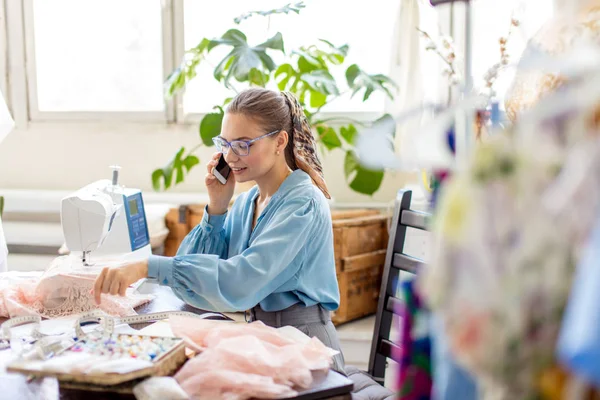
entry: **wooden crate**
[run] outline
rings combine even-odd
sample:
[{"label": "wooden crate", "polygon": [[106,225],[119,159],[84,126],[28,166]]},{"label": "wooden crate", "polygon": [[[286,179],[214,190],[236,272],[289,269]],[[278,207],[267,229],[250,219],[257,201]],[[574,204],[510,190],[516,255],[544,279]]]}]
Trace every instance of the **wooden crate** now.
[{"label": "wooden crate", "polygon": [[186,235],[201,221],[205,205],[197,204],[199,205],[183,205],[177,208],[173,208],[166,214],[166,225],[169,230],[169,234],[165,241],[163,255],[168,256],[174,256]]},{"label": "wooden crate", "polygon": [[373,252],[347,257],[341,260],[341,264],[343,272],[337,274],[338,281],[340,292],[340,307],[332,315],[333,324],[337,325],[376,313],[381,283],[383,266],[385,262],[386,250],[378,250]]},{"label": "wooden crate", "polygon": [[343,271],[342,259],[361,254],[370,253],[379,250],[386,249],[388,240],[388,225],[390,218],[388,215],[378,213],[376,210],[356,210],[352,214],[347,211],[338,213],[332,213],[333,224],[334,252],[336,260],[336,271],[339,275]]},{"label": "wooden crate", "polygon": [[189,231],[193,230],[202,220],[204,213],[205,205],[189,205],[188,208],[188,227]]},{"label": "wooden crate", "polygon": [[193,205],[183,205],[177,208],[172,208],[166,216],[166,224],[170,234],[166,237],[163,255],[168,256],[174,256],[185,236],[199,224],[203,217],[206,204],[195,204]]},{"label": "wooden crate", "polygon": [[351,209],[347,210],[331,210],[332,221],[349,219],[368,216],[378,215],[380,213],[374,209]]},{"label": "wooden crate", "polygon": [[167,214],[165,218],[166,225],[169,230],[169,234],[165,240],[164,246],[163,255],[168,256],[174,256],[178,250],[179,246],[189,231],[188,229],[187,214],[187,206],[181,206],[178,208],[172,208]]}]

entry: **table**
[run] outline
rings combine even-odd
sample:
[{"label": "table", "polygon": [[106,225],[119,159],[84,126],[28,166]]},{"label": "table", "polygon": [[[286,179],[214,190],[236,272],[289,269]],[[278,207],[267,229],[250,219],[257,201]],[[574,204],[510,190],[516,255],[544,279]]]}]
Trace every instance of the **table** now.
[{"label": "table", "polygon": [[[9,399],[34,400],[76,400],[123,399],[133,399],[133,395],[120,395],[112,393],[104,393],[61,389],[56,378],[47,378],[27,383],[26,377],[18,374],[0,373],[0,400]],[[351,380],[334,371],[330,371],[324,376],[315,375],[315,381],[312,387],[299,393],[297,400],[311,400],[328,399],[345,400],[351,398],[350,394],[353,384]],[[146,283],[143,292],[156,294],[156,299],[138,308],[138,313],[142,314],[155,312],[176,311],[185,311],[202,314],[207,311],[198,309],[187,304],[175,296],[170,288]],[[0,351],[0,360],[4,358],[9,350]],[[140,328],[144,325],[140,324],[134,328]]]}]

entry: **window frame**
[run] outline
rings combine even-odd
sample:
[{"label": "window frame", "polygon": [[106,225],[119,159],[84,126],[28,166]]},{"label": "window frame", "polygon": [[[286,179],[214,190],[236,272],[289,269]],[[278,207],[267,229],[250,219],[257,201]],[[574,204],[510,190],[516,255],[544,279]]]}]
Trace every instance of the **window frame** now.
[{"label": "window frame", "polygon": [[[0,85],[18,128],[32,122],[76,122],[80,121],[109,122],[173,123],[185,125],[197,125],[208,112],[184,112],[183,101],[183,93],[178,93],[169,99],[165,99],[165,107],[163,111],[133,112],[79,111],[40,111],[38,106],[37,69],[35,57],[35,41],[33,17],[34,7],[34,0],[24,0],[17,2],[0,0],[0,29],[7,34],[0,37],[0,73],[4,80],[0,80]],[[162,30],[162,66],[164,80],[176,68],[185,54],[184,21],[184,0],[161,0]],[[386,111],[388,100],[382,111],[347,111],[323,112],[319,115],[324,118],[350,118],[365,122],[372,121],[382,116]]]},{"label": "window frame", "polygon": [[[23,0],[22,21],[25,41],[23,45],[26,59],[26,81],[28,101],[27,105],[29,113],[28,120],[34,122],[61,121],[110,121],[129,122],[133,121],[148,122],[169,122],[173,120],[174,105],[172,100],[165,100],[165,106],[163,111],[46,111],[40,111],[38,104],[37,69],[35,54],[35,38],[33,12],[34,14],[34,0]],[[165,79],[173,68],[173,51],[174,47],[170,37],[173,25],[172,14],[172,0],[161,0],[162,61],[163,79]]]}]

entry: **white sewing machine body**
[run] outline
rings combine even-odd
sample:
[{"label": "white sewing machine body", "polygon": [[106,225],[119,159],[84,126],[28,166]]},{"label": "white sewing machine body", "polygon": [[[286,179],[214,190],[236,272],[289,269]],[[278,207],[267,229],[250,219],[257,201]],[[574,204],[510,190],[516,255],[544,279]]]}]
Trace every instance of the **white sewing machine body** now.
[{"label": "white sewing machine body", "polygon": [[83,265],[91,265],[90,258],[108,260],[133,260],[145,258],[151,255],[151,249],[148,229],[141,190],[116,185],[118,172],[113,175],[113,181],[107,180],[100,180],[86,186],[63,199],[61,205],[61,222],[67,247],[72,254],[81,254]]}]

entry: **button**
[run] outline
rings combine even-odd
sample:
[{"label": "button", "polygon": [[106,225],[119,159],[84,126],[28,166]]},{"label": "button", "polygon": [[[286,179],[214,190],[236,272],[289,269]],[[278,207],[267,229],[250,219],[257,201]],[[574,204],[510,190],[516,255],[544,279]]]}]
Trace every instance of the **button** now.
[{"label": "button", "polygon": [[205,227],[206,232],[211,233],[213,229],[213,227],[212,226],[207,224]]}]

